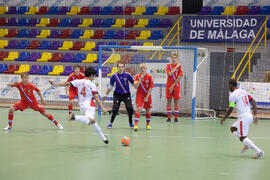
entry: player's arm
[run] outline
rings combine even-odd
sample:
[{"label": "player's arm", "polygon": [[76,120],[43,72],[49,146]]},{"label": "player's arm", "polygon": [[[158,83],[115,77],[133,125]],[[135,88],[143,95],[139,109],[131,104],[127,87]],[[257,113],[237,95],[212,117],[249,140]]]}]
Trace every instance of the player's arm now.
[{"label": "player's arm", "polygon": [[229,117],[235,107],[235,102],[230,102],[229,104],[229,108],[227,110],[225,115],[221,121],[220,122],[222,125],[223,123],[227,117]]},{"label": "player's arm", "polygon": [[49,80],[50,84],[53,86],[69,86],[72,84],[69,82],[63,82],[55,83],[51,80]]},{"label": "player's arm", "polygon": [[148,102],[148,99],[152,92],[152,88],[149,88],[146,96],[144,99],[145,102]]},{"label": "player's arm", "polygon": [[257,109],[256,102],[252,97],[250,100],[250,104],[251,103],[253,108],[253,112],[254,120],[253,120],[256,125],[258,122],[257,113]]},{"label": "player's arm", "polygon": [[98,93],[95,93],[94,96],[94,98],[101,108],[104,113],[108,112],[107,111],[104,107],[99,98]]},{"label": "player's arm", "polygon": [[14,87],[18,85],[18,82],[14,82],[12,83],[7,83],[7,86],[12,87]]},{"label": "player's arm", "polygon": [[45,102],[42,95],[40,91],[36,91],[38,95],[40,98],[42,104],[45,105]]},{"label": "player's arm", "polygon": [[170,71],[168,68],[167,73],[170,77],[171,76],[173,75],[173,74],[177,69],[178,68],[182,65],[179,63],[178,63],[175,68],[174,68]]},{"label": "player's arm", "polygon": [[173,89],[176,84],[180,81],[181,77],[182,76],[178,76],[177,78],[171,86],[172,87],[169,87]]},{"label": "player's arm", "polygon": [[140,77],[135,78],[134,84],[134,88],[137,89],[139,86],[144,76],[145,75],[141,75]]}]

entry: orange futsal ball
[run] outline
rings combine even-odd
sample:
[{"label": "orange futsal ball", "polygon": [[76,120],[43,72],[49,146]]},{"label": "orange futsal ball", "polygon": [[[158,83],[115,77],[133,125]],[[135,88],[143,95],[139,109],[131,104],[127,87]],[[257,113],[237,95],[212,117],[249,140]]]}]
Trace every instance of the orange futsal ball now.
[{"label": "orange futsal ball", "polygon": [[130,137],[124,136],[121,140],[122,145],[125,146],[129,146],[130,142]]}]

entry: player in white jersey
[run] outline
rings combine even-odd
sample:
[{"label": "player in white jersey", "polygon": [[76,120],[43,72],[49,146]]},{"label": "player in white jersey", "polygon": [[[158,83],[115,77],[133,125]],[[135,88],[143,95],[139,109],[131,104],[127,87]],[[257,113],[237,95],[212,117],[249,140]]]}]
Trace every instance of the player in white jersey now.
[{"label": "player in white jersey", "polygon": [[98,96],[97,88],[95,84],[92,81],[94,78],[96,74],[96,70],[94,68],[90,67],[85,70],[85,79],[74,80],[69,82],[63,82],[55,83],[52,81],[48,81],[54,86],[73,86],[77,88],[78,90],[78,96],[81,115],[76,115],[72,114],[70,120],[75,120],[80,121],[88,125],[92,124],[93,128],[106,144],[110,143],[109,142],[108,138],[105,136],[95,120],[95,104],[94,100],[99,104],[101,108],[104,113],[107,111],[103,106]]},{"label": "player in white jersey", "polygon": [[[263,157],[264,153],[261,149],[256,146],[247,136],[249,128],[249,127],[252,123],[257,124],[258,122],[256,104],[255,100],[248,94],[245,90],[237,88],[237,81],[234,79],[230,79],[229,82],[229,88],[232,93],[230,94],[229,99],[229,108],[226,113],[225,117],[220,121],[222,125],[226,118],[230,115],[235,107],[238,115],[238,120],[232,125],[230,129],[233,134],[243,142],[244,146],[242,152],[244,152],[250,148],[256,152],[256,155],[252,158],[257,159]],[[250,103],[252,104],[254,119],[251,112],[251,111]]]}]

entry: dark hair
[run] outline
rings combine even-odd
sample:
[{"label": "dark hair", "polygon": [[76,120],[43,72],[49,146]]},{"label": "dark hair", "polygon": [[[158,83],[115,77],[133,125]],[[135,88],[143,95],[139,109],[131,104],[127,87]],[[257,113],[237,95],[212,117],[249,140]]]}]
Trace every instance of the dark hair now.
[{"label": "dark hair", "polygon": [[29,73],[25,72],[21,74],[21,78],[24,78],[22,77],[29,75],[27,74]]},{"label": "dark hair", "polygon": [[229,81],[229,85],[230,83],[233,87],[237,87],[237,81],[234,79],[230,79]]},{"label": "dark hair", "polygon": [[89,77],[93,75],[96,75],[97,71],[92,67],[88,67],[85,71],[85,77]]},{"label": "dark hair", "polygon": [[117,65],[117,69],[118,68],[120,64],[122,64],[124,67],[124,64],[123,63],[118,63]]}]

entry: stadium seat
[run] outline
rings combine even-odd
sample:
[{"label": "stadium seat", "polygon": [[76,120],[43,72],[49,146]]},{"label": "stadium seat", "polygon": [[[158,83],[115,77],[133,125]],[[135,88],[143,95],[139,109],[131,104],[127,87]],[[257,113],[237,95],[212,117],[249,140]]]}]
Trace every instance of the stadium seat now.
[{"label": "stadium seat", "polygon": [[11,6],[8,8],[8,12],[5,13],[7,14],[16,14],[18,11],[18,6]]},{"label": "stadium seat", "polygon": [[91,10],[89,6],[84,6],[82,7],[81,8],[81,9],[79,13],[77,14],[80,15],[86,15],[90,14],[90,10]]},{"label": "stadium seat", "polygon": [[[129,73],[131,76],[137,75],[136,74],[134,67],[127,67],[125,68],[125,72]],[[130,61],[129,60],[129,62],[130,62]]]},{"label": "stadium seat", "polygon": [[153,46],[153,43],[151,42],[145,42],[144,41],[143,46]]},{"label": "stadium seat", "polygon": [[4,52],[0,52],[0,60],[4,60],[4,58],[7,58],[9,53],[8,51],[2,51]]},{"label": "stadium seat", "polygon": [[0,19],[0,26],[5,26],[8,22],[8,18],[7,17],[3,17],[1,18]]},{"label": "stadium seat", "polygon": [[129,46],[130,44],[130,42],[120,42],[119,45],[122,46]]},{"label": "stadium seat", "polygon": [[88,51],[90,51],[96,47],[96,43],[94,42],[87,41],[83,49],[82,47],[81,50]]},{"label": "stadium seat", "polygon": [[17,37],[23,38],[28,36],[30,33],[29,29],[20,29],[20,30],[16,36]]},{"label": "stadium seat", "polygon": [[93,24],[93,22],[91,18],[84,18],[82,22],[83,23],[77,26],[79,27],[88,27]]},{"label": "stadium seat", "polygon": [[17,26],[18,22],[19,24],[19,19],[17,18],[9,18],[8,20],[8,24],[7,22],[6,26]]},{"label": "stadium seat", "polygon": [[38,74],[39,71],[40,73],[41,69],[41,65],[32,65],[29,72],[27,73],[30,74]]},{"label": "stadium seat", "polygon": [[26,46],[26,49],[37,49],[41,44],[39,40],[32,40],[31,42],[30,40],[30,44],[27,48]]},{"label": "stadium seat", "polygon": [[78,18],[73,18],[75,19],[72,19],[70,24],[68,25],[71,27],[78,27],[78,24],[79,26],[82,22],[82,19]]},{"label": "stadium seat", "polygon": [[131,19],[127,19],[126,24],[122,27],[125,27],[130,28],[135,26],[138,22],[136,19],[130,18]]},{"label": "stadium seat", "polygon": [[7,49],[17,49],[15,48],[19,45],[19,41],[17,40],[10,40],[8,44],[9,45],[4,48]]},{"label": "stadium seat", "polygon": [[0,29],[0,37],[3,37],[8,34],[8,29]]},{"label": "stadium seat", "polygon": [[47,6],[42,6],[40,7],[38,12],[35,13],[37,14],[45,14],[49,11],[49,7]]},{"label": "stadium seat", "polygon": [[176,6],[172,6],[172,8],[171,6],[166,14],[167,15],[176,15],[180,14],[180,7]]},{"label": "stadium seat", "polygon": [[225,15],[234,15],[234,14],[236,11],[236,7],[234,6],[227,6],[224,11],[224,12],[220,14]]},{"label": "stadium seat", "polygon": [[50,36],[50,29],[42,29],[39,36],[38,34],[36,37],[37,38],[47,38],[47,36]]},{"label": "stadium seat", "polygon": [[67,66],[64,68],[64,72],[60,73],[60,75],[70,75],[73,71],[73,67],[71,66]]},{"label": "stadium seat", "polygon": [[94,34],[95,35],[90,38],[92,39],[100,39],[105,35],[105,31],[103,30],[96,30]]},{"label": "stadium seat", "polygon": [[113,67],[110,73],[106,75],[110,77],[114,74],[118,72],[118,68],[117,67]]},{"label": "stadium seat", "polygon": [[8,12],[8,6],[0,6],[0,14],[6,14],[4,13]]},{"label": "stadium seat", "polygon": [[270,28],[270,19],[268,19],[267,24],[267,28]]},{"label": "stadium seat", "polygon": [[2,49],[7,46],[8,46],[8,40],[0,40],[0,48]]},{"label": "stadium seat", "polygon": [[37,61],[42,62],[43,61],[47,61],[52,58],[52,53],[48,52],[43,52],[41,56],[42,57],[36,60]]},{"label": "stadium seat", "polygon": [[47,24],[47,27],[54,27],[58,26],[59,23],[60,25],[60,19],[58,18],[53,18],[51,19],[49,24]]},{"label": "stadium seat", "polygon": [[60,36],[61,32],[61,30],[59,29],[52,29],[50,36],[46,37],[49,38],[58,38]]},{"label": "stadium seat", "polygon": [[146,12],[142,14],[145,15],[152,15],[157,12],[157,7],[154,6],[150,6],[146,8]]},{"label": "stadium seat", "polygon": [[199,15],[209,15],[210,14],[212,10],[211,6],[203,6],[198,14]]},{"label": "stadium seat", "polygon": [[5,73],[12,74],[19,69],[19,65],[17,64],[9,64],[8,67],[9,68],[5,71],[3,72]]},{"label": "stadium seat", "polygon": [[132,30],[128,32],[128,37],[127,35],[126,39],[136,39],[136,36],[137,38],[140,34],[140,32],[136,30]]},{"label": "stadium seat", "polygon": [[59,11],[58,14],[62,15],[66,15],[68,11],[69,13],[70,11],[70,7],[68,6],[61,6]]},{"label": "stadium seat", "polygon": [[21,18],[18,23],[17,26],[27,26],[29,22],[29,19],[27,18]]},{"label": "stadium seat", "polygon": [[20,52],[19,56],[16,60],[15,58],[15,61],[28,61],[26,60],[30,58],[30,53],[28,52]]},{"label": "stadium seat", "polygon": [[104,37],[103,35],[103,39],[114,39],[115,35],[116,37],[116,32],[113,30],[108,30],[105,35]]},{"label": "stadium seat", "polygon": [[26,37],[29,38],[34,38],[41,33],[40,29],[31,29],[29,33]]},{"label": "stadium seat", "polygon": [[263,15],[270,15],[270,6],[263,6],[260,13],[258,14]]},{"label": "stadium seat", "polygon": [[128,34],[128,32],[124,30],[121,30],[117,31],[117,35],[116,33],[115,39],[125,39],[125,38]]},{"label": "stadium seat", "polygon": [[59,47],[62,47],[63,43],[64,42],[58,41],[53,41],[51,47],[50,46],[49,50],[58,50]]},{"label": "stadium seat", "polygon": [[53,67],[50,65],[43,65],[41,71],[37,72],[37,74],[46,75],[53,70]]},{"label": "stadium seat", "polygon": [[85,42],[81,41],[77,41],[73,44],[75,45],[71,48],[69,49],[72,50],[81,50],[81,48],[84,48],[85,44]]},{"label": "stadium seat", "polygon": [[0,64],[0,73],[2,73],[8,69],[8,65],[6,64]]},{"label": "stadium seat", "polygon": [[141,34],[137,37],[135,38],[138,39],[148,39],[151,35],[151,33],[152,32],[143,30],[139,33]]},{"label": "stadium seat", "polygon": [[159,6],[161,7],[158,7],[158,11],[155,13],[153,14],[156,15],[166,15],[164,14],[168,13],[168,7],[163,6]]},{"label": "stadium seat", "polygon": [[124,15],[131,15],[135,10],[135,8],[133,7],[125,7],[123,14]]},{"label": "stadium seat", "polygon": [[77,15],[80,11],[80,7],[76,6],[72,6],[69,13],[68,11],[67,14],[68,15]]},{"label": "stadium seat", "polygon": [[123,7],[121,6],[116,6],[112,9],[114,10],[110,13],[113,15],[119,15],[123,14]]},{"label": "stadium seat", "polygon": [[132,62],[133,57],[132,54],[123,54],[120,59],[120,63],[128,64],[131,60]]},{"label": "stadium seat", "polygon": [[72,53],[65,53],[64,56],[60,61],[61,62],[72,62],[72,61],[74,58],[74,54]]},{"label": "stadium seat", "polygon": [[92,23],[91,27],[102,27],[104,22],[104,20],[99,18],[93,20],[93,25]]},{"label": "stadium seat", "polygon": [[83,53],[78,53],[77,55],[76,53],[74,60],[73,58],[72,62],[81,63],[83,59],[84,61],[86,59],[86,55]]},{"label": "stadium seat", "polygon": [[121,18],[117,18],[114,25],[110,26],[113,27],[123,27],[125,24],[125,19]]},{"label": "stadium seat", "polygon": [[154,27],[159,27],[160,23],[160,19],[150,19],[148,25],[144,26],[147,27],[151,27],[149,28]]},{"label": "stadium seat", "polygon": [[48,18],[41,18],[39,24],[36,24],[36,26],[40,27],[44,27],[48,25],[50,23],[50,19]]},{"label": "stadium seat", "polygon": [[24,14],[29,11],[29,6],[19,6],[18,9],[17,14]]},{"label": "stadium seat", "polygon": [[238,15],[246,15],[248,12],[248,6],[238,6],[235,13],[233,14]]},{"label": "stadium seat", "polygon": [[131,46],[142,46],[142,43],[140,42],[133,42],[132,41]]},{"label": "stadium seat", "polygon": [[172,26],[172,20],[170,19],[162,19],[160,22],[159,27],[162,28],[167,28]]},{"label": "stadium seat", "polygon": [[75,29],[77,30],[74,30],[72,34],[69,38],[72,38],[77,39],[81,37],[82,35],[83,37],[83,30],[79,29]]},{"label": "stadium seat", "polygon": [[51,6],[48,11],[47,14],[54,14],[54,15],[58,14],[59,10],[60,10],[58,6]]},{"label": "stadium seat", "polygon": [[71,23],[71,19],[69,18],[63,18],[62,20],[61,18],[60,24],[57,25],[60,27],[68,27]]},{"label": "stadium seat", "polygon": [[13,61],[19,57],[19,53],[17,52],[9,52],[8,57],[7,57],[2,60],[9,61]]},{"label": "stadium seat", "polygon": [[58,62],[64,57],[63,53],[53,53],[52,58],[47,61],[49,62]]},{"label": "stadium seat", "polygon": [[63,45],[61,46],[63,47],[59,47],[58,50],[68,50],[73,47],[73,41],[64,41]]},{"label": "stadium seat", "polygon": [[36,60],[41,58],[41,53],[39,52],[32,52],[30,56],[31,57],[26,60],[29,61],[36,61]]},{"label": "stadium seat", "polygon": [[120,61],[120,54],[114,54],[111,56],[107,59],[106,58],[107,62],[107,63],[114,64]]},{"label": "stadium seat", "polygon": [[92,9],[92,12],[91,10],[90,14],[95,15],[99,15],[102,11],[102,7],[96,6],[95,5]]},{"label": "stadium seat", "polygon": [[133,26],[135,27],[139,27],[143,28],[148,25],[148,19],[139,19],[139,20],[137,24],[138,25]]},{"label": "stadium seat", "polygon": [[103,8],[101,12],[101,14],[106,15],[110,15],[112,13],[113,9],[113,7],[111,6],[107,6],[103,7]]},{"label": "stadium seat", "polygon": [[37,49],[41,49],[46,50],[50,48],[51,46],[51,41],[42,41],[39,47],[37,47]]},{"label": "stadium seat", "polygon": [[92,48],[92,51],[99,51],[99,46],[102,45],[106,45],[108,43],[104,42],[98,42],[97,41],[96,46],[93,50]]},{"label": "stadium seat", "polygon": [[70,29],[66,29],[62,31],[61,34],[57,37],[60,38],[68,38],[72,35],[72,31]]},{"label": "stadium seat", "polygon": [[151,40],[155,40],[162,39],[163,38],[163,34],[162,31],[157,31],[159,30],[155,31],[152,31],[151,33],[151,37],[147,38]]},{"label": "stadium seat", "polygon": [[38,18],[32,18],[28,21],[30,22],[26,25],[29,26],[37,26],[35,25],[40,23],[40,19]]},{"label": "stadium seat", "polygon": [[36,6],[30,6],[29,11],[24,14],[36,14],[38,11],[38,7]]},{"label": "stadium seat", "polygon": [[247,15],[256,15],[260,13],[261,9],[261,7],[259,6],[250,6],[249,8],[249,12],[248,10]]},{"label": "stadium seat", "polygon": [[129,63],[134,64],[139,64],[145,61],[145,59],[143,55],[141,54],[136,54],[135,56],[134,54],[133,60]]},{"label": "stadium seat", "polygon": [[[102,54],[102,65],[109,57],[109,55],[107,54]],[[97,61],[94,63],[98,63],[100,61]]]},{"label": "stadium seat", "polygon": [[222,12],[224,12],[224,7],[222,6],[214,6],[210,14],[211,15],[221,15]]},{"label": "stadium seat", "polygon": [[8,34],[3,37],[13,37],[17,36],[18,32],[18,29],[9,29]]},{"label": "stadium seat", "polygon": [[109,42],[108,45],[118,45],[120,43],[116,42]]},{"label": "stadium seat", "polygon": [[19,68],[20,69],[14,72],[16,74],[20,74],[25,72],[29,72],[30,70],[30,65],[26,64],[21,64]]},{"label": "stadium seat", "polygon": [[85,60],[82,60],[82,63],[92,63],[97,60],[97,54],[92,53],[88,53]]},{"label": "stadium seat", "polygon": [[140,6],[136,7],[134,12],[132,12],[132,15],[141,15],[146,12],[146,11],[145,7],[141,7]]},{"label": "stadium seat", "polygon": [[26,49],[26,46],[27,48],[30,44],[29,40],[21,40],[20,42],[16,47],[16,49]]},{"label": "stadium seat", "polygon": [[103,24],[102,26],[105,27],[111,27],[114,23],[115,25],[115,20],[111,18],[107,19],[106,19]]}]

